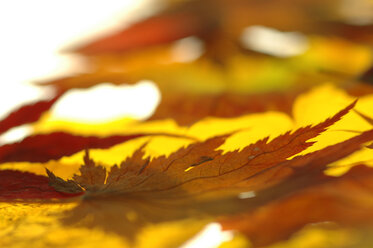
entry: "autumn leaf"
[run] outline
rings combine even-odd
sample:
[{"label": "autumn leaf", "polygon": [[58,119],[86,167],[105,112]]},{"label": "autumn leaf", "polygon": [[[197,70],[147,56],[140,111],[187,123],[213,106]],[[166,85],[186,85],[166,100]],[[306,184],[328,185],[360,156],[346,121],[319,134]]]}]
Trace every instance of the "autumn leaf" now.
[{"label": "autumn leaf", "polygon": [[42,101],[23,106],[17,110],[11,113],[6,117],[2,120],[0,120],[0,134],[4,133],[10,129],[21,125],[31,123],[36,121],[40,118],[43,113],[50,109],[55,102],[59,99],[60,95],[58,95],[50,100],[48,100]]},{"label": "autumn leaf", "polygon": [[[70,192],[77,185],[85,189],[84,198],[79,205],[66,213],[62,221],[66,225],[73,225],[80,223],[88,227],[99,227],[131,240],[135,238],[136,234],[149,223],[157,223],[199,216],[206,218],[225,216],[259,208],[303,190],[326,184],[334,179],[323,174],[327,164],[342,158],[360,149],[363,144],[373,139],[373,131],[368,131],[349,140],[307,155],[288,159],[313,144],[307,141],[314,138],[345,115],[355,104],[351,104],[331,118],[315,126],[302,128],[292,133],[287,133],[270,141],[266,138],[241,150],[223,154],[221,150],[216,150],[224,141],[227,136],[215,137],[203,142],[195,143],[172,154],[167,158],[163,156],[151,160],[143,158],[144,154],[141,148],[119,166],[115,165],[107,173],[105,167],[98,165],[86,154],[83,165],[80,169],[80,175],[75,175],[72,181],[65,182],[48,171],[50,182],[58,192]],[[246,191],[256,192],[257,196],[251,199],[239,199],[237,195]],[[302,226],[298,226],[290,231],[297,231]],[[339,179],[344,183],[344,176]],[[76,193],[81,192],[78,187]],[[89,221],[82,221],[88,217]],[[267,242],[277,241],[269,239]]]},{"label": "autumn leaf", "polygon": [[[184,182],[194,189],[189,191],[202,190],[192,185],[199,185],[198,178],[205,179],[205,184],[208,178],[223,177],[229,179],[233,177],[235,181],[240,181],[240,175],[244,174],[248,176],[246,173],[242,173],[247,167],[246,163],[250,164],[250,173],[256,174],[257,170],[260,171],[284,161],[288,158],[304,150],[314,143],[307,141],[317,136],[340,119],[352,109],[355,104],[354,102],[331,118],[313,127],[309,126],[299,129],[292,133],[288,132],[270,141],[268,137],[261,140],[245,148],[239,152],[235,151],[222,154],[222,151],[216,151],[224,142],[226,136],[220,136],[209,139],[206,141],[192,144],[186,148],[182,148],[168,157],[161,157],[155,158],[151,161],[142,159],[144,154],[141,149],[136,151],[134,155],[123,163],[119,168],[114,166],[106,181],[104,176],[101,176],[99,182],[92,181],[88,186],[97,186],[105,182],[115,188],[118,183],[121,188],[124,182],[130,185],[136,185],[142,189],[149,189],[153,190],[165,188],[171,190],[167,192],[169,196],[174,188],[177,192],[180,185],[184,189]],[[176,182],[181,184],[175,188],[169,185],[166,179],[169,178],[180,177]],[[85,160],[87,166],[80,169],[90,171],[90,169],[96,168],[86,155]],[[223,164],[219,161],[231,161],[232,164]],[[75,176],[78,181],[85,178],[83,174],[81,177]],[[100,168],[100,173],[92,173],[98,175],[103,173],[104,168]],[[167,185],[159,185],[159,181],[166,184]],[[231,180],[226,183],[231,186]],[[120,175],[127,173],[124,178]],[[153,184],[158,184],[156,189]],[[142,182],[138,186],[136,182]],[[256,171],[252,167],[257,167]],[[159,169],[161,173],[156,173]],[[132,190],[136,189],[132,186]],[[182,172],[189,172],[185,174]]]},{"label": "autumn leaf", "polygon": [[[57,247],[186,248],[212,228],[215,232],[207,244],[198,244],[194,247],[211,247],[322,248],[371,247],[373,243],[373,184],[373,123],[371,110],[373,105],[372,68],[373,55],[372,50],[373,40],[372,3],[364,0],[341,1],[299,0],[258,1],[238,0],[157,0],[157,13],[137,16],[112,33],[108,32],[95,40],[83,42],[64,50],[83,59],[72,73],[36,83],[53,88],[58,94],[49,99],[22,106],[0,121],[1,146],[0,151],[0,247]],[[160,97],[160,101],[154,112],[142,120],[129,116],[118,116],[106,121],[101,119],[94,106],[81,99],[82,105],[101,121],[90,122],[58,116],[55,106],[64,100],[64,96],[105,83],[134,85],[143,80],[150,80]],[[100,109],[109,112],[124,107],[120,104],[107,107],[111,99],[98,94],[94,99]],[[29,124],[30,133],[18,141],[7,141],[7,136],[25,124]],[[146,93],[136,95],[141,102],[129,108],[141,107],[148,101]]]},{"label": "autumn leaf", "polygon": [[[280,183],[271,191],[267,189],[262,192],[257,192],[257,199],[261,200],[268,201],[268,198],[272,199],[280,192],[296,189],[293,193],[266,206],[257,209],[245,215],[234,218],[222,220],[223,225],[228,228],[241,230],[249,236],[251,241],[260,246],[267,245],[279,240],[287,238],[297,230],[310,223],[316,223],[329,221],[348,226],[371,226],[372,222],[371,209],[371,193],[372,185],[370,185],[373,170],[363,165],[359,165],[353,168],[347,173],[340,177],[326,176],[322,173],[325,169],[325,165],[359,149],[361,143],[356,140],[364,139],[360,141],[367,142],[366,137],[363,135],[313,153],[303,156],[299,156],[280,165],[295,170],[288,178]],[[278,216],[293,216],[287,219],[278,218]],[[346,192],[355,192],[352,194],[346,194]],[[276,221],[277,225],[273,225],[273,221]],[[244,221],[248,219],[252,221]]]},{"label": "autumn leaf", "polygon": [[188,15],[188,13],[172,13],[172,12],[163,16],[155,17],[134,25],[129,28],[119,33],[109,37],[104,38],[93,43],[85,46],[78,49],[79,52],[87,55],[128,51],[136,49],[140,49],[147,46],[161,44],[173,41],[193,35],[202,34],[205,30],[210,28],[210,26],[214,26],[213,22],[203,22],[202,18],[199,18],[195,16]]},{"label": "autumn leaf", "polygon": [[157,108],[155,112],[149,119],[150,120],[164,119],[171,118],[176,121],[179,125],[190,125],[206,117],[213,117],[230,118],[240,116],[251,113],[256,113],[270,111],[281,111],[290,115],[291,113],[293,102],[297,94],[289,92],[286,94],[274,93],[251,95],[228,94],[214,95],[188,95],[184,94],[180,95],[174,94],[166,95]]},{"label": "autumn leaf", "polygon": [[[359,227],[371,226],[372,222],[372,205],[371,201],[372,193],[372,188],[371,181],[373,174],[372,169],[364,166],[358,166],[351,169],[351,171],[339,178],[330,178],[325,182],[318,186],[314,186],[290,196],[262,207],[246,215],[240,215],[235,218],[223,220],[222,223],[225,228],[239,230],[249,236],[251,241],[256,245],[261,246],[267,245],[271,243],[289,238],[295,232],[310,223],[333,222],[343,226]],[[279,216],[288,216],[289,218],[282,218]]]},{"label": "autumn leaf", "polygon": [[[59,192],[54,189],[55,185],[51,186],[47,177],[33,174],[32,173],[9,170],[0,170],[0,201],[23,200],[23,201],[30,200],[39,200],[58,199],[69,198],[81,195],[75,187],[74,192],[67,193],[63,193]],[[74,187],[70,185],[70,188]]]},{"label": "autumn leaf", "polygon": [[[217,1],[183,1],[169,6],[169,8],[155,16],[138,23],[117,33],[93,42],[77,49],[78,52],[89,55],[96,55],[119,52],[127,52],[136,49],[163,44],[193,35],[200,37],[211,43],[221,42],[222,38],[213,40],[218,34],[226,32],[229,39],[235,40],[243,28],[253,25],[267,26],[290,31],[296,30],[308,33],[321,34],[330,33],[352,39],[361,39],[371,41],[371,37],[363,35],[372,30],[372,25],[361,27],[352,27],[345,21],[343,16],[336,10],[342,4],[338,1],[331,1],[326,4],[321,1],[300,1],[294,2],[285,0],[262,2],[253,2],[242,0],[229,1],[225,0]],[[306,11],[310,8],[319,14],[316,17],[313,12]],[[334,20],[326,14],[334,15]],[[226,31],[228,27],[230,32]]]},{"label": "autumn leaf", "polygon": [[128,135],[114,135],[106,137],[84,136],[79,136],[61,132],[54,132],[47,134],[40,134],[27,137],[21,141],[11,144],[6,144],[0,147],[0,163],[21,161],[32,162],[45,162],[58,159],[64,156],[69,156],[85,149],[99,148],[101,149],[108,148],[117,144],[141,137],[147,136],[162,135],[172,137],[178,137],[189,138],[189,137],[163,133],[132,134]]},{"label": "autumn leaf", "polygon": [[[373,25],[358,26],[349,24],[347,18],[337,10],[344,7],[342,2],[336,0],[326,4],[321,1],[303,1],[295,3],[286,0],[256,3],[244,0],[220,1],[184,1],[171,5],[161,13],[127,27],[116,34],[99,39],[75,51],[88,54],[86,62],[89,69],[82,73],[42,83],[54,86],[61,90],[68,90],[72,88],[85,88],[104,82],[111,82],[115,84],[133,84],[143,79],[150,79],[157,83],[163,93],[177,94],[206,93],[210,94],[235,93],[240,94],[295,89],[295,91],[330,81],[343,85],[350,80],[355,80],[370,66],[372,57],[368,44],[373,40],[365,35]],[[295,57],[297,62],[294,63],[293,56],[287,59],[266,56],[244,52],[241,41],[244,29],[258,25],[277,28],[281,31],[298,31],[307,34],[319,34],[318,36],[308,35],[307,50]],[[202,40],[206,51],[193,61],[181,62],[173,58],[173,48],[180,39],[195,36]],[[365,43],[352,41],[360,38],[369,41]],[[329,37],[331,33],[339,37]],[[342,56],[339,50],[345,51]],[[216,11],[209,11],[210,7]],[[345,60],[343,56],[350,58]],[[309,13],[308,9],[314,10]]]}]

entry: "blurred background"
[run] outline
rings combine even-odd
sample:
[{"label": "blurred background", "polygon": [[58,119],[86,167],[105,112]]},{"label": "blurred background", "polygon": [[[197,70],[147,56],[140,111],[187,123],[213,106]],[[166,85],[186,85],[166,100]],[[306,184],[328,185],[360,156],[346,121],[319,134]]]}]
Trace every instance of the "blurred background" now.
[{"label": "blurred background", "polygon": [[80,71],[82,65],[80,56],[64,52],[66,48],[74,46],[82,42],[87,42],[104,34],[126,26],[153,13],[160,7],[151,0],[125,0],[93,1],[77,1],[69,0],[61,2],[53,2],[45,0],[27,1],[17,0],[15,1],[1,1],[0,6],[0,27],[1,31],[0,50],[1,83],[0,88],[1,101],[0,108],[0,118],[4,117],[17,107],[29,102],[51,97],[53,93],[53,87],[36,87],[32,82],[52,79]]},{"label": "blurred background", "polygon": [[[46,81],[82,71],[82,58],[78,55],[66,52],[65,50],[78,44],[90,41],[103,35],[125,27],[154,13],[164,5],[158,1],[150,0],[125,0],[93,1],[77,1],[69,0],[61,2],[53,2],[45,0],[27,1],[18,0],[14,1],[0,1],[0,28],[1,32],[0,47],[0,65],[1,69],[0,98],[0,119],[4,118],[13,111],[25,104],[50,99],[57,93],[53,86],[40,87],[34,83],[38,81]],[[29,133],[29,128],[23,126],[15,129],[0,137],[0,141],[6,142],[20,139]],[[148,93],[149,89],[145,86],[128,92],[126,89],[116,92],[108,86],[101,87],[98,91],[106,90],[108,95],[112,94],[128,96],[136,94]],[[67,106],[63,102],[62,115],[66,114],[79,119],[78,117],[81,111],[73,111],[72,106],[77,106],[75,101]],[[104,113],[87,114],[88,118],[105,118]],[[158,98],[156,89],[149,86],[152,98]],[[94,91],[92,96],[87,96],[87,101],[98,95]],[[124,109],[124,115],[129,111],[136,115],[135,110]],[[140,110],[140,118],[143,114],[144,110]],[[155,99],[150,104],[155,104]],[[136,99],[132,96],[132,102]],[[149,107],[145,111],[150,112]],[[82,97],[78,93],[78,98]]]},{"label": "blurred background", "polygon": [[[372,64],[373,24],[373,3],[369,0],[280,0],[276,1],[242,0],[214,0],[197,1],[168,0],[76,1],[52,2],[44,0],[26,1],[16,0],[0,2],[0,23],[1,27],[0,54],[1,81],[0,88],[0,120],[24,104],[52,98],[57,95],[63,95],[51,109],[51,118],[72,120],[82,122],[103,122],[129,116],[138,120],[174,118],[178,124],[188,125],[205,116],[229,117],[244,113],[271,110],[289,111],[282,97],[264,94],[272,93],[292,95],[318,84],[331,82],[348,88],[361,80],[363,74],[368,71]],[[28,127],[23,126],[1,136],[2,142],[19,139],[27,133]],[[261,94],[266,103],[256,100],[255,108],[247,108],[246,97]],[[195,113],[194,105],[208,106],[209,111],[222,103],[214,113]],[[236,107],[226,110],[227,102]]]}]

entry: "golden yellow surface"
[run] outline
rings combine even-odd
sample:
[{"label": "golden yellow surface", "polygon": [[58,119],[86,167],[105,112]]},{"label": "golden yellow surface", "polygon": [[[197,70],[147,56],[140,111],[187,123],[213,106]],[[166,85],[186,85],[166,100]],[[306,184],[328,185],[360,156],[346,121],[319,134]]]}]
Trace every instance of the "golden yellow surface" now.
[{"label": "golden yellow surface", "polygon": [[12,248],[25,247],[41,248],[54,247],[71,247],[76,248],[93,247],[102,248],[100,247],[125,248],[129,247],[140,248],[166,248],[178,247],[194,235],[207,224],[210,220],[198,220],[190,219],[147,226],[140,232],[133,244],[114,234],[108,233],[96,228],[90,229],[74,226],[67,226],[60,223],[59,219],[64,216],[64,212],[75,207],[78,203],[57,203],[53,204],[41,203],[0,203],[0,247],[8,247]]}]

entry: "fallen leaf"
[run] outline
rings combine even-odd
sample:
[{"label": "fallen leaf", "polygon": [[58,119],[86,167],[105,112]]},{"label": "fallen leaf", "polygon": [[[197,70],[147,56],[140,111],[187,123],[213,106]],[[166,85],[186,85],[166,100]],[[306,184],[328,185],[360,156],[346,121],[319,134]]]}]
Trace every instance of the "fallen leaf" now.
[{"label": "fallen leaf", "polygon": [[[144,154],[141,148],[130,158],[122,162],[120,166],[114,165],[108,173],[105,168],[92,161],[87,153],[85,159],[85,163],[80,169],[80,174],[73,177],[74,181],[86,190],[84,201],[71,211],[66,213],[63,223],[67,225],[75,225],[85,219],[83,226],[90,227],[100,227],[107,231],[116,233],[129,240],[133,240],[137,232],[149,223],[155,223],[192,217],[208,218],[237,213],[250,209],[252,210],[307,188],[319,186],[324,181],[333,180],[323,174],[327,164],[344,157],[360,149],[363,144],[373,139],[373,131],[368,131],[349,140],[310,154],[287,160],[291,156],[298,153],[311,145],[307,140],[317,136],[345,114],[353,107],[353,103],[330,119],[313,127],[307,127],[278,137],[269,142],[265,138],[239,151],[224,153],[216,149],[224,142],[226,136],[216,137],[203,142],[193,144],[172,154],[168,158],[164,157],[155,158],[151,160],[143,158]],[[254,199],[238,199],[237,194],[248,191],[258,192]],[[51,184],[56,179],[52,175]],[[115,219],[127,220],[119,222]],[[345,176],[339,180],[344,181]]]},{"label": "fallen leaf", "polygon": [[[82,73],[44,83],[63,93],[78,88],[85,88],[106,82],[117,84],[133,84],[145,79],[155,82],[162,95],[161,103],[152,117],[145,121],[136,121],[125,116],[106,122],[81,123],[57,117],[48,112],[56,99],[22,107],[0,122],[0,134],[20,125],[32,123],[32,135],[19,142],[0,146],[0,247],[126,247],[142,248],[187,247],[186,241],[208,225],[222,226],[227,231],[216,235],[230,237],[221,247],[255,247],[268,245],[272,248],[307,247],[371,247],[373,234],[373,190],[372,121],[370,115],[373,104],[371,80],[373,34],[372,3],[365,0],[298,0],[257,1],[239,0],[217,0],[195,1],[163,0],[164,8],[156,14],[73,50],[84,57]],[[98,95],[96,102],[101,104],[104,100]],[[358,96],[359,102],[351,104]]]},{"label": "fallen leaf", "polygon": [[372,226],[373,222],[373,217],[372,213],[373,205],[372,199],[373,189],[372,181],[373,175],[373,169],[361,165],[353,168],[343,176],[336,178],[331,177],[322,179],[321,182],[311,185],[310,188],[306,189],[257,209],[248,214],[238,216],[234,218],[226,219],[222,221],[223,226],[227,229],[239,230],[249,236],[251,242],[257,246],[264,246],[278,241],[287,239],[293,234],[308,224],[327,222],[332,222],[345,227],[361,227]]},{"label": "fallen leaf", "polygon": [[167,94],[163,99],[153,115],[148,120],[154,120],[171,118],[176,121],[179,125],[190,125],[206,117],[213,117],[230,118],[240,116],[251,113],[256,113],[270,111],[281,111],[290,115],[291,115],[292,105],[297,94],[289,92],[287,94],[275,93],[252,95],[224,94],[220,95],[207,95]]},{"label": "fallen leaf", "polygon": [[[220,177],[219,188],[239,182],[242,176],[246,177],[271,167],[302,151],[313,144],[309,140],[317,136],[343,117],[353,108],[356,101],[332,117],[317,125],[300,128],[292,133],[288,132],[270,141],[268,137],[246,147],[240,151],[227,152],[223,155],[222,150],[217,150],[224,142],[227,135],[215,137],[203,142],[197,142],[179,150],[168,157],[162,156],[151,160],[143,159],[144,153],[141,148],[134,153],[132,157],[124,161],[120,167],[114,165],[105,181],[106,170],[102,167],[96,167],[86,154],[85,164],[81,169],[81,176],[73,177],[78,184],[84,184],[83,188],[92,187],[98,190],[103,187],[108,190],[123,193],[123,189],[136,192],[159,191],[169,197],[175,192],[179,194],[181,189],[189,193],[210,190],[216,187],[215,183],[209,184],[209,179],[215,180]],[[99,180],[92,178],[92,174],[99,176]],[[205,185],[202,189],[200,184]]]},{"label": "fallen leaf", "polygon": [[79,192],[62,193],[55,190],[55,188],[49,185],[49,181],[48,177],[32,174],[34,173],[23,172],[11,170],[0,170],[0,201],[24,200],[36,200],[61,199],[75,197],[79,195]]},{"label": "fallen leaf", "polygon": [[36,121],[40,118],[42,114],[50,109],[55,102],[59,99],[60,94],[50,100],[41,101],[23,106],[17,110],[11,113],[6,117],[2,120],[0,120],[0,134],[4,133],[5,132],[14,127],[16,127],[25,124],[31,123]]},{"label": "fallen leaf", "polygon": [[[129,140],[149,135],[168,135],[168,134],[154,133],[142,134],[114,135],[105,137],[85,136],[80,136],[62,132],[54,132],[47,134],[40,134],[27,137],[19,142],[0,146],[0,163],[21,161],[32,162],[45,162],[58,159],[64,156],[69,156],[82,150],[96,148],[104,149]],[[177,137],[184,137],[186,136],[181,136],[169,134],[170,136]]]}]

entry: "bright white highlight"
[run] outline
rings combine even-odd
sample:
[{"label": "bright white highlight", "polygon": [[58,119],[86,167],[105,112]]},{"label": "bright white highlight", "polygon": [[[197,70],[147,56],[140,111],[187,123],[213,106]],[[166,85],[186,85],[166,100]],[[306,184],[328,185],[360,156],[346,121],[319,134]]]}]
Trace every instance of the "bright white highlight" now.
[{"label": "bright white highlight", "polygon": [[252,26],[245,29],[244,30],[241,37],[241,43],[245,48],[279,57],[289,57],[299,55],[305,52],[308,48],[308,42],[307,38],[303,34],[296,32],[282,32],[274,29],[261,26]]},{"label": "bright white highlight", "polygon": [[17,142],[22,140],[27,136],[31,134],[32,130],[31,126],[29,125],[24,125],[17,127],[13,128],[1,135],[0,136],[0,145],[4,145],[4,144]]},{"label": "bright white highlight", "polygon": [[124,117],[133,117],[140,120],[150,117],[159,103],[160,99],[160,93],[156,85],[150,81],[141,81],[135,85],[121,85],[117,86],[109,83],[104,83],[88,89],[79,89],[71,90],[58,101],[52,108],[52,118],[70,120],[82,122],[103,122],[113,120]]},{"label": "bright white highlight", "polygon": [[[0,28],[1,32],[0,47],[0,80],[0,118],[24,104],[46,98],[45,91],[29,84],[30,82],[50,79],[81,71],[80,57],[76,55],[59,53],[64,49],[75,46],[79,43],[83,43],[98,37],[104,32],[108,33],[121,28],[149,15],[156,10],[163,7],[161,3],[157,5],[155,0],[111,0],[103,1],[81,0],[67,0],[61,1],[39,0],[28,1],[18,0],[0,1]],[[138,11],[145,4],[149,7],[144,10]]]},{"label": "bright white highlight", "polygon": [[188,37],[183,39],[176,41],[173,45],[171,53],[172,53],[172,57],[175,62],[191,62],[197,59],[203,54],[204,50],[204,42],[196,37]]},{"label": "bright white highlight", "polygon": [[253,191],[248,191],[250,192],[245,192],[239,193],[238,197],[239,199],[243,199],[252,198],[256,196],[255,192]]},{"label": "bright white highlight", "polygon": [[215,248],[219,247],[222,243],[229,241],[233,239],[234,235],[232,231],[222,231],[222,226],[218,223],[210,223],[200,232],[194,237],[179,248]]},{"label": "bright white highlight", "polygon": [[[34,85],[28,83],[20,84],[13,83],[9,83],[5,82],[0,83],[0,120],[4,118],[8,115],[14,110],[22,106],[22,105],[32,103],[36,101],[42,100],[46,100],[51,98],[55,95],[53,87],[38,87]],[[0,77],[0,79],[2,75],[2,71]]]}]

